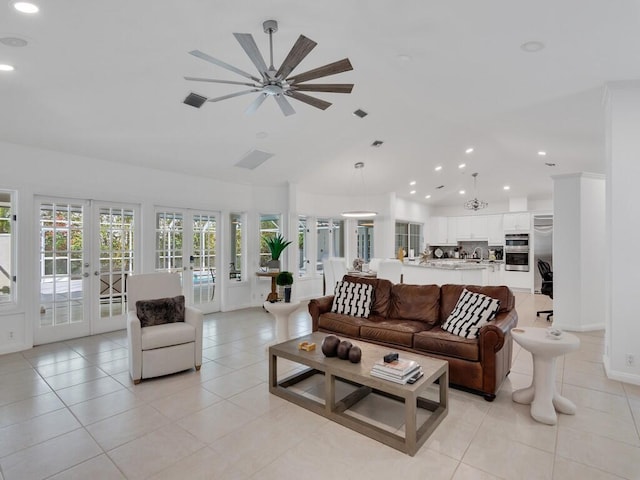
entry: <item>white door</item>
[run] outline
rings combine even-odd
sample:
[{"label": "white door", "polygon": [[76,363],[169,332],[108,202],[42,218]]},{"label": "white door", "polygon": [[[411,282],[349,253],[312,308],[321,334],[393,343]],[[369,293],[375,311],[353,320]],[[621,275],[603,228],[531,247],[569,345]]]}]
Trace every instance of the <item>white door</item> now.
[{"label": "white door", "polygon": [[42,197],[36,202],[39,222],[39,310],[34,328],[34,344],[47,343],[125,328],[125,309],[126,277],[134,272],[134,214],[136,207],[92,202],[87,200],[51,199]]},{"label": "white door", "polygon": [[87,219],[90,202],[84,201],[58,199],[54,200],[41,199],[38,203],[39,233],[39,297],[40,301],[39,312],[34,330],[34,344],[40,344],[88,335],[90,331],[90,285],[91,257],[87,242]]},{"label": "white door", "polygon": [[156,212],[156,271],[177,271],[182,272],[182,280],[184,293],[188,304],[192,305],[206,313],[218,311],[220,307],[219,294],[216,290],[217,274],[217,259],[216,255],[217,239],[217,214],[210,212],[196,212],[187,210],[159,209]]}]

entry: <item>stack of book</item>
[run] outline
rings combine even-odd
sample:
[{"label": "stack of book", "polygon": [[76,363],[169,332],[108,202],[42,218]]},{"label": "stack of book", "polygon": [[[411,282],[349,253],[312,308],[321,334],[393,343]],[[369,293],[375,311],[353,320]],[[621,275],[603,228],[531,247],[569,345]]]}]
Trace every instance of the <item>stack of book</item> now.
[{"label": "stack of book", "polygon": [[403,359],[399,359],[392,362],[385,362],[381,359],[374,364],[370,373],[373,376],[387,380],[402,384],[406,384],[410,378],[421,375],[421,366],[415,361]]}]

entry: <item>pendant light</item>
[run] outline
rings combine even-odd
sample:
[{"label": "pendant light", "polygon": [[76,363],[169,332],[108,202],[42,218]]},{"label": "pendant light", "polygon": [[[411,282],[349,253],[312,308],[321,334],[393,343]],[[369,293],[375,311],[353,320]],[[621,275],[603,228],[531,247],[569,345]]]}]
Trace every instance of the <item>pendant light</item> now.
[{"label": "pendant light", "polygon": [[472,174],[474,181],[474,194],[476,195],[472,200],[468,200],[464,205],[464,208],[475,211],[488,207],[488,202],[477,199],[477,186],[476,184],[478,172]]},{"label": "pendant light", "polygon": [[[341,216],[349,218],[366,218],[375,217],[377,214],[377,212],[365,209],[366,210],[354,210],[342,212]],[[363,197],[366,192],[364,181],[363,170],[365,165],[364,162],[358,162],[354,164],[355,171],[354,175],[360,174],[360,178]]]}]

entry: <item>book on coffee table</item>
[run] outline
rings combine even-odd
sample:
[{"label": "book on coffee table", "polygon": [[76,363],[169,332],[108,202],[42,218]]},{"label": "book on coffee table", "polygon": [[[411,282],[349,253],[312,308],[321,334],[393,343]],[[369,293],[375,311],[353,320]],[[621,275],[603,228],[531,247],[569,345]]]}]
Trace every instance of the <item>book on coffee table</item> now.
[{"label": "book on coffee table", "polygon": [[421,368],[418,364],[418,367],[407,374],[403,376],[391,375],[372,369],[371,374],[372,376],[390,381],[401,384],[406,384],[409,380],[411,378],[418,374],[423,370]]},{"label": "book on coffee table", "polygon": [[379,360],[372,366],[372,372],[377,372],[401,378],[411,373],[420,368],[420,366],[416,361],[403,359],[400,358],[392,362],[384,362],[384,360]]}]

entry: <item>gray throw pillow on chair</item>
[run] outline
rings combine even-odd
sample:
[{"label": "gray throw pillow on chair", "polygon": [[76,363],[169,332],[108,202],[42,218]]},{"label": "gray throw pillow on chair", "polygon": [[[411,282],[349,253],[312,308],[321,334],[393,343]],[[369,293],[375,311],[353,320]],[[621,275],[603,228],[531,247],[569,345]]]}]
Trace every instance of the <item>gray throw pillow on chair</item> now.
[{"label": "gray throw pillow on chair", "polygon": [[183,294],[172,298],[164,298],[148,300],[141,300],[136,302],[136,313],[141,323],[141,327],[145,327],[150,326],[176,322],[184,322],[185,316],[185,298]]}]

